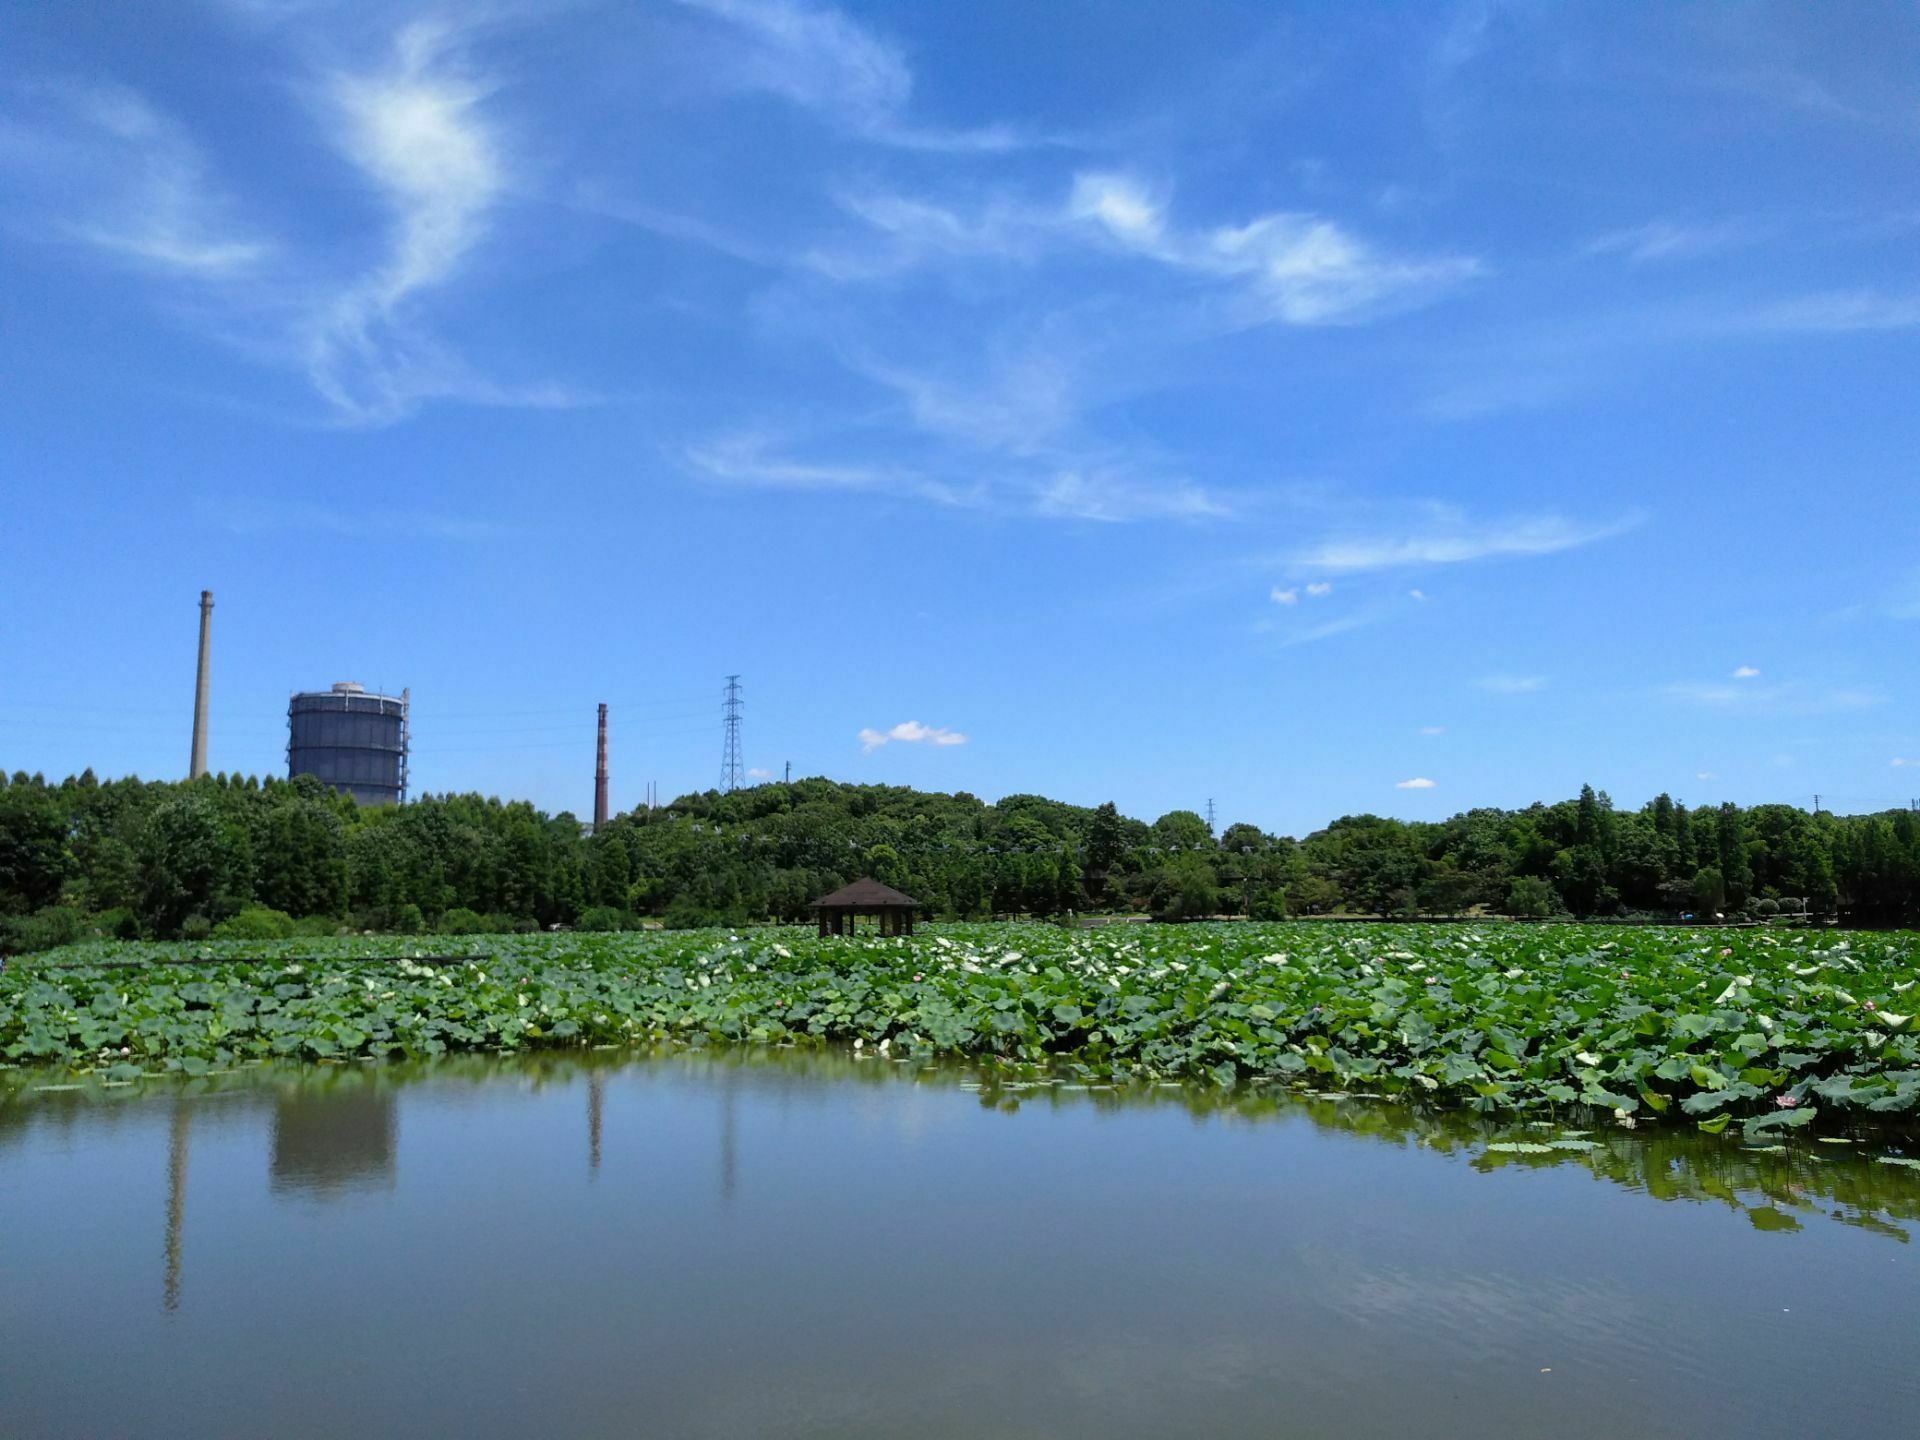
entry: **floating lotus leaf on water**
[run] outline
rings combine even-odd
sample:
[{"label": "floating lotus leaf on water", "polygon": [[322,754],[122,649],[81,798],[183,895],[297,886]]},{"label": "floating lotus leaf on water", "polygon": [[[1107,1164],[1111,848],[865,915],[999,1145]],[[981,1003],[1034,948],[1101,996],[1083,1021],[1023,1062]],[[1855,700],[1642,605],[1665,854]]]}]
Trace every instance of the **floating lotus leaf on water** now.
[{"label": "floating lotus leaf on water", "polygon": [[1879,1163],[1887,1165],[1898,1166],[1920,1170],[1920,1159],[1898,1156],[1881,1156],[1877,1158]]},{"label": "floating lotus leaf on water", "polygon": [[854,1047],[892,1061],[947,1055],[1017,1065],[1067,1064],[1082,1082],[1296,1085],[1327,1101],[1398,1099],[1537,1120],[1547,1130],[1573,1106],[1656,1124],[1689,1117],[1716,1134],[1733,1118],[1756,1132],[1836,1121],[1912,1132],[1920,1123],[1920,1038],[1908,1015],[1866,1010],[1866,998],[1899,995],[1920,967],[1920,942],[1907,933],[1848,936],[1812,931],[1701,932],[1637,926],[1351,925],[1311,922],[1069,930],[1039,925],[938,924],[914,939],[820,938],[792,929],[445,937],[427,964],[419,942],[376,936],[180,944],[91,942],[12,963],[0,977],[0,1066],[66,1066],[120,1081],[169,1072],[208,1076],[268,1059],[334,1063],[483,1051],[629,1048],[660,1043]]}]

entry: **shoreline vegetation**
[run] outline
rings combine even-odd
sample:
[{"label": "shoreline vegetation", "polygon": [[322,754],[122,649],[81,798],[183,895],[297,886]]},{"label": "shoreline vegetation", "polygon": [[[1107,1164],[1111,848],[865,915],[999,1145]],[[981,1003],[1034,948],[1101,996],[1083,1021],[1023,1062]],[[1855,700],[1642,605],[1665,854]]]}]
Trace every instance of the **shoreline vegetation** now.
[{"label": "shoreline vegetation", "polygon": [[1723,932],[1615,925],[1341,925],[1307,921],[1071,930],[1040,924],[947,924],[911,939],[822,939],[795,929],[473,936],[451,947],[372,936],[214,942],[90,942],[9,967],[0,977],[0,1056],[9,1067],[61,1066],[115,1085],[173,1072],[196,1076],[270,1060],[315,1061],[669,1044],[837,1047],[882,1058],[960,1058],[1004,1067],[1065,1067],[1085,1080],[1178,1082],[1372,1096],[1496,1114],[1593,1116],[1598,1124],[1685,1123],[1767,1144],[1804,1127],[1920,1133],[1920,1042],[1914,1032],[1920,936],[1813,930]]},{"label": "shoreline vegetation", "polygon": [[215,774],[192,782],[99,781],[91,771],[56,783],[22,772],[0,777],[0,957],[49,950],[84,940],[257,940],[361,934],[462,936],[567,929],[600,933],[801,921],[810,901],[863,874],[916,896],[936,920],[1104,915],[1162,920],[1494,916],[1536,920],[1838,923],[1876,929],[1920,923],[1920,815],[1906,809],[1846,817],[1781,805],[1692,809],[1663,795],[1630,812],[1588,786],[1575,799],[1516,810],[1475,809],[1435,823],[1349,815],[1299,840],[1235,822],[1216,834],[1197,813],[1177,809],[1149,823],[1121,815],[1111,803],[1089,808],[1023,794],[988,804],[973,796],[811,779],[682,796],[663,808],[620,815],[596,830],[571,816],[475,795],[428,795],[401,807],[361,808],[306,776],[292,781]]}]

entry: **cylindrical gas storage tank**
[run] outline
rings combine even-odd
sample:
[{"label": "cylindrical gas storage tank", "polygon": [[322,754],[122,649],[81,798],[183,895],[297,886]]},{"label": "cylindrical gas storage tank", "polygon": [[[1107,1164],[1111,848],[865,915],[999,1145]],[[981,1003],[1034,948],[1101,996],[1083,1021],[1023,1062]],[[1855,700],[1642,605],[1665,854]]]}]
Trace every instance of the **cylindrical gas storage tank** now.
[{"label": "cylindrical gas storage tank", "polygon": [[289,776],[313,775],[338,792],[349,794],[360,804],[393,804],[405,801],[407,781],[409,691],[397,697],[368,693],[358,684],[343,681],[324,691],[295,693],[289,704]]}]

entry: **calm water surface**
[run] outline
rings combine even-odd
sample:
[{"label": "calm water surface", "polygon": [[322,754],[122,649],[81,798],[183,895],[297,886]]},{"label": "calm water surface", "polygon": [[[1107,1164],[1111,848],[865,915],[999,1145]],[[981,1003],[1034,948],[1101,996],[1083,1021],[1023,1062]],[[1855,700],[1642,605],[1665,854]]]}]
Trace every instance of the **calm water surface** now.
[{"label": "calm water surface", "polygon": [[1490,1155],[1487,1142],[1564,1134],[1413,1115],[1357,1099],[1266,1100],[1169,1090],[1003,1089],[968,1072],[780,1053],[635,1059],[613,1056],[257,1072],[120,1089],[38,1090],[16,1074],[0,1090],[0,1436],[306,1436],[1674,1436],[1920,1434],[1920,1283],[1908,1237],[1920,1222],[1920,1172],[1872,1162],[1886,1147],[1807,1144],[1771,1155],[1690,1131],[1594,1132],[1595,1151]]}]

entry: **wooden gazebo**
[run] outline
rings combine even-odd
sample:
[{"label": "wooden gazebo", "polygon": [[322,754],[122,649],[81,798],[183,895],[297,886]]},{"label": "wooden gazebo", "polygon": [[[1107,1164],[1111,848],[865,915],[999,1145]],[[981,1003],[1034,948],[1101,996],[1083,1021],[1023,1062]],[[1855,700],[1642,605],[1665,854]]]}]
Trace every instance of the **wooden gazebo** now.
[{"label": "wooden gazebo", "polygon": [[881,936],[909,935],[913,933],[916,912],[926,907],[916,900],[870,878],[862,878],[812,903],[809,908],[818,913],[820,937],[848,934],[858,916],[871,915],[877,918]]}]

